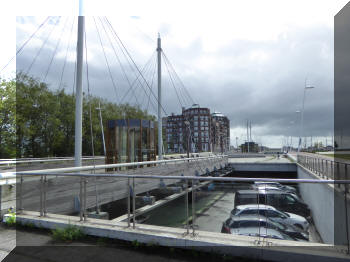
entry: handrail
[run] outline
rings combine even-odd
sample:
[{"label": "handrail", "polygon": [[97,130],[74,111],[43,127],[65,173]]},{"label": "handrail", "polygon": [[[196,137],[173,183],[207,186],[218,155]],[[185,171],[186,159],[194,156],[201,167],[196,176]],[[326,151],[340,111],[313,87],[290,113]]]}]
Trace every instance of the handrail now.
[{"label": "handrail", "polygon": [[[59,157],[57,158],[37,158],[19,159],[20,160],[14,159],[0,159],[0,165],[19,164],[26,163],[47,162],[74,161],[74,157],[70,157],[62,158],[64,157]],[[105,157],[103,156],[97,156],[95,157],[83,157],[82,160],[92,160],[105,159]]]},{"label": "handrail", "polygon": [[95,174],[73,173],[33,173],[29,174],[25,172],[17,172],[17,176],[28,176],[26,175],[35,176],[61,176],[90,177],[105,177],[128,178],[134,178],[165,179],[186,180],[209,181],[215,181],[238,182],[268,182],[291,183],[309,183],[332,184],[350,184],[350,180],[332,180],[310,179],[287,179],[265,178],[253,178],[231,177],[223,177],[201,176],[175,176],[153,175],[148,175],[126,174],[115,174],[103,173]]},{"label": "handrail", "polygon": [[[217,156],[202,157],[192,158],[183,158],[179,159],[161,160],[152,161],[134,162],[129,163],[109,164],[89,166],[75,167],[60,168],[48,169],[40,170],[26,171],[21,172],[21,174],[29,174],[52,173],[58,173],[86,171],[94,170],[99,169],[116,168],[125,167],[142,166],[154,164],[161,164],[193,161],[213,159],[220,159],[228,157],[224,155],[221,155]],[[3,172],[5,173],[0,173],[0,178],[1,180],[4,174],[12,176],[14,176],[20,172]]]}]

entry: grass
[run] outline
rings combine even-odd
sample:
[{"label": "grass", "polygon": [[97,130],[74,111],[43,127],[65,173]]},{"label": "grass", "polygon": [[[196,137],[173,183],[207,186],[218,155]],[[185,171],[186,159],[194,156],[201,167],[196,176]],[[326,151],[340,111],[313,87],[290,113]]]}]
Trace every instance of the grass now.
[{"label": "grass", "polygon": [[53,239],[56,241],[71,242],[76,240],[80,240],[84,238],[86,236],[80,228],[76,226],[69,225],[68,227],[62,229],[58,228],[55,229],[51,231]]},{"label": "grass", "polygon": [[325,156],[337,158],[348,160],[350,160],[350,154],[341,154],[335,153],[337,154],[322,154]]}]

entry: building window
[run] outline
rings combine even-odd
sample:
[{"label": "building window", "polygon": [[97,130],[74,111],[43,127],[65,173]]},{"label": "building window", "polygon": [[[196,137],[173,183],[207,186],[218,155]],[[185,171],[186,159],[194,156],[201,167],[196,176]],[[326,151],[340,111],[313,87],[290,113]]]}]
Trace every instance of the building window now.
[{"label": "building window", "polygon": [[198,132],[194,132],[194,137],[198,137]]}]

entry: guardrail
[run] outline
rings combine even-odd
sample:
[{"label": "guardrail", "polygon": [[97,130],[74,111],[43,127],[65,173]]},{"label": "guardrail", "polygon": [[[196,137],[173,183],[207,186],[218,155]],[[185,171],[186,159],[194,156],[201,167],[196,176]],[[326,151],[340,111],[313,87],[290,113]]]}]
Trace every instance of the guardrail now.
[{"label": "guardrail", "polygon": [[[50,162],[60,162],[69,161],[73,161],[76,159],[73,157],[54,157],[50,158],[38,158],[10,159],[0,159],[0,166],[2,165],[21,164],[43,163]],[[83,157],[82,159],[83,161],[98,160],[105,159],[105,157],[103,156],[97,156],[93,157]]]},{"label": "guardrail", "polygon": [[[324,159],[326,158],[315,157],[307,155],[297,155],[297,163],[316,174],[321,178],[327,179],[331,179],[336,181],[339,180],[349,180],[349,174],[350,164],[348,163],[332,160]],[[341,187],[339,183],[337,187]]]},{"label": "guardrail", "polygon": [[[17,174],[20,178],[21,182],[23,182],[23,178],[29,175],[35,175],[40,177],[40,217],[47,217],[47,198],[46,198],[48,187],[48,181],[47,177],[52,176],[72,176],[80,178],[80,196],[81,202],[79,214],[80,218],[80,221],[88,221],[87,202],[87,187],[88,179],[105,177],[119,179],[123,178],[127,180],[126,186],[127,188],[127,212],[126,216],[127,226],[129,228],[135,229],[138,222],[136,218],[140,215],[136,208],[136,183],[137,179],[161,179],[182,180],[185,198],[184,202],[186,223],[184,226],[184,235],[189,235],[196,236],[196,207],[197,189],[203,186],[204,182],[249,182],[260,181],[271,182],[294,183],[336,184],[350,184],[350,181],[313,179],[279,179],[257,178],[246,178],[224,177],[209,176],[205,177],[201,176],[164,176],[140,175],[116,174],[108,174],[104,173],[96,174],[70,173],[43,173],[31,174],[18,172]],[[19,197],[19,205],[17,209],[19,215],[23,210],[22,203],[21,186],[18,191]],[[189,197],[191,193],[192,204],[189,208]],[[220,169],[217,172],[224,174],[225,168]]]}]

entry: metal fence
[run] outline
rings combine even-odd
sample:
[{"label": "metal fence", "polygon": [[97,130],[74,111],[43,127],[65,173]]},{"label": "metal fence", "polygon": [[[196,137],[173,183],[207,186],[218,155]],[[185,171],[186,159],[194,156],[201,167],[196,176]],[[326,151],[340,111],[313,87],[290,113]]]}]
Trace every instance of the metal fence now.
[{"label": "metal fence", "polygon": [[[350,167],[348,163],[327,159],[321,157],[305,155],[301,155],[299,154],[297,158],[297,162],[301,165],[320,177],[320,178],[334,180],[349,180],[349,174],[348,172]],[[337,185],[340,189],[341,185],[342,184],[338,183]]]},{"label": "metal fence", "polygon": [[[211,182],[251,182],[258,181],[288,183],[305,183],[328,184],[349,184],[350,181],[345,180],[326,180],[304,179],[279,179],[257,178],[220,177],[228,171],[227,167],[222,166],[222,168],[215,171],[216,176],[171,176],[153,175],[121,174],[112,174],[106,173],[94,174],[72,173],[47,173],[43,172],[37,173],[16,173],[19,178],[18,197],[18,203],[17,210],[19,213],[23,210],[22,187],[25,176],[40,176],[40,216],[46,217],[47,211],[48,177],[56,176],[59,177],[76,177],[80,178],[79,197],[80,195],[81,203],[79,212],[80,220],[85,222],[88,218],[87,213],[87,184],[89,179],[105,177],[112,178],[116,180],[125,179],[127,180],[127,217],[128,227],[132,226],[134,229],[137,222],[136,218],[139,214],[137,212],[135,202],[137,189],[136,184],[136,179],[144,179],[157,180],[161,179],[182,181],[186,203],[185,204],[187,219],[190,211],[192,214],[192,222],[190,226],[188,218],[187,220],[186,229],[188,234],[190,229],[192,229],[192,234],[196,233],[194,225],[196,220],[195,209],[196,189],[204,185],[200,182],[210,181]],[[188,210],[188,198],[191,191],[192,197],[192,211]]]},{"label": "metal fence", "polygon": [[[119,183],[121,183],[120,179],[126,179],[125,175],[139,175],[141,184],[147,184],[146,176],[156,177],[153,175],[163,176],[164,178],[160,178],[160,184],[164,184],[163,180],[169,176],[177,175],[183,178],[185,176],[196,176],[208,174],[227,165],[228,160],[226,156],[212,156],[210,157],[203,157],[141,162],[117,164],[76,167],[63,168],[44,170],[0,173],[0,181],[8,182],[17,178],[17,209],[21,210],[25,203],[29,210],[38,210],[37,206],[40,205],[39,209],[42,215],[47,212],[47,202],[53,202],[64,201],[65,198],[72,198],[78,195],[81,201],[80,206],[86,209],[92,206],[98,207],[101,203],[99,197],[107,199],[110,198],[109,194],[113,194],[112,198],[122,198],[127,196],[128,192]],[[90,175],[90,181],[86,180],[89,174],[82,174],[82,172],[99,173],[103,173],[103,175]],[[87,202],[87,186],[94,187],[90,190],[90,194]],[[74,173],[65,173],[68,172],[80,172],[80,174]],[[80,179],[77,177],[85,177],[86,179]],[[80,193],[75,193],[78,189]],[[73,205],[70,202],[66,204]],[[116,187],[112,186],[116,183]],[[111,172],[104,172],[107,170]]]}]

